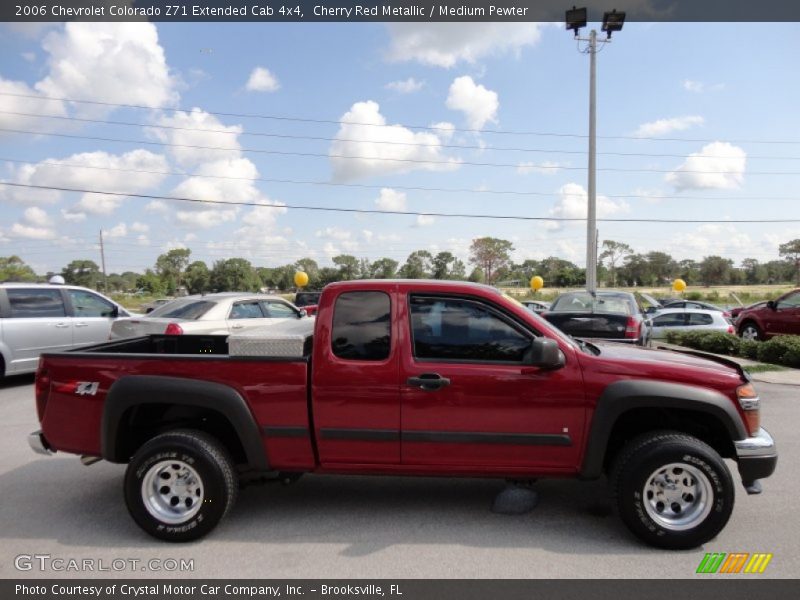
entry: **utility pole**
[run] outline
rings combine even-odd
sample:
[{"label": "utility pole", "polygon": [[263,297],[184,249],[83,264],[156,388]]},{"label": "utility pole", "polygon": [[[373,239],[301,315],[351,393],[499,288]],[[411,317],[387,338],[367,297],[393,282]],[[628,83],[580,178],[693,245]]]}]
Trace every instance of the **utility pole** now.
[{"label": "utility pole", "polygon": [[108,289],[107,283],[106,262],[105,264],[104,246],[103,231],[104,230],[100,229],[100,237],[99,235],[100,243],[101,263],[102,267],[103,277],[103,291],[107,293]]},{"label": "utility pole", "polygon": [[[588,47],[582,52],[590,54],[590,87],[589,120],[588,177],[587,204],[586,284],[587,290],[591,293],[595,292],[597,287],[597,259],[598,253],[597,244],[599,240],[596,225],[596,58],[598,43],[596,30],[592,29],[588,38],[579,37],[580,28],[587,26],[587,8],[578,9],[574,7],[566,12],[566,24],[567,30],[573,30],[576,41],[588,42]],[[612,33],[621,30],[625,19],[625,13],[614,10],[603,14],[602,31],[607,34],[606,40],[599,40],[602,44],[610,42]]]},{"label": "utility pole", "polygon": [[596,68],[597,32],[593,29],[590,33],[589,39],[590,69],[589,136],[588,163],[588,195],[587,218],[586,287],[590,293],[595,292],[597,287],[596,276],[597,257],[596,252],[596,111]]}]

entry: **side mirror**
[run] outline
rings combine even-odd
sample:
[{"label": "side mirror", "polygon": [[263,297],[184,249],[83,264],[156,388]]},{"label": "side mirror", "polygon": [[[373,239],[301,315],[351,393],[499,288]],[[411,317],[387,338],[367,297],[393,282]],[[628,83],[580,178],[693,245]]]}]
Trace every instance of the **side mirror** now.
[{"label": "side mirror", "polygon": [[565,358],[556,341],[548,338],[538,337],[533,340],[531,347],[525,358],[525,364],[531,366],[539,367],[543,369],[557,369],[563,367],[565,363]]},{"label": "side mirror", "polygon": [[299,312],[299,318],[302,318],[307,316],[307,311],[304,309],[300,309]]},{"label": "side mirror", "polygon": [[767,307],[772,310],[776,310],[776,305],[775,301],[771,300],[767,302]]},{"label": "side mirror", "polygon": [[147,307],[146,311],[145,309],[145,314],[148,314],[154,311],[154,307]]},{"label": "side mirror", "polygon": [[120,310],[118,306],[114,306],[110,312],[109,311],[109,316],[114,319],[118,318],[120,314]]}]

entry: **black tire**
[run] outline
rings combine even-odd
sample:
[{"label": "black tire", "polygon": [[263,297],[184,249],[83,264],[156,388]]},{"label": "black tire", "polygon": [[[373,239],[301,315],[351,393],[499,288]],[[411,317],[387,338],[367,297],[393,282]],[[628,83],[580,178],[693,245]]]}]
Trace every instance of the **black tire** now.
[{"label": "black tire", "polygon": [[751,321],[747,321],[740,326],[739,332],[739,336],[745,339],[750,339],[758,341],[763,341],[763,333],[756,323]]},{"label": "black tire", "polygon": [[158,539],[173,542],[185,542],[197,539],[207,534],[224,518],[235,502],[238,491],[238,478],[229,451],[211,436],[196,430],[179,430],[158,435],[147,442],[135,453],[127,468],[124,483],[125,500],[129,512],[136,523],[147,533]]},{"label": "black tire", "polygon": [[612,482],[621,519],[634,535],[650,545],[668,549],[691,549],[711,540],[724,528],[732,512],[735,497],[734,484],[728,468],[717,452],[705,443],[689,435],[670,431],[648,433],[629,442],[618,455],[612,473]]}]

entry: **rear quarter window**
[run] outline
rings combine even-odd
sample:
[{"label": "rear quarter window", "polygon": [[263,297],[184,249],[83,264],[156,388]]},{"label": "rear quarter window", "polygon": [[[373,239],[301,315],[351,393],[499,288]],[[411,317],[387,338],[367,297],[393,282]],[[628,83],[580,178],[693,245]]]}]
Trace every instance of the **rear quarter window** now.
[{"label": "rear quarter window", "polygon": [[332,352],[336,357],[348,360],[381,361],[389,357],[391,345],[391,302],[387,293],[374,291],[363,291],[361,292],[345,292],[339,295],[335,302],[334,309],[331,343]]},{"label": "rear quarter window", "polygon": [[200,300],[179,305],[179,306],[166,305],[151,312],[147,317],[158,318],[178,318],[190,320],[195,320],[200,318],[210,310],[216,304],[212,302]]}]

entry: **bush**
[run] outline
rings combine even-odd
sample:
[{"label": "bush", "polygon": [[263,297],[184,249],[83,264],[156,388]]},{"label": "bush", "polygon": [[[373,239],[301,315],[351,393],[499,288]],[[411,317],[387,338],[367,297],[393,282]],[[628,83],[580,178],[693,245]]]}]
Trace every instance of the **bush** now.
[{"label": "bush", "polygon": [[696,291],[692,291],[685,294],[685,300],[690,300],[697,301],[702,300],[703,296],[702,292]]},{"label": "bush", "polygon": [[760,344],[757,353],[758,361],[785,365],[792,367],[800,367],[800,336],[777,336],[769,340]]},{"label": "bush", "polygon": [[753,360],[758,360],[758,350],[761,345],[758,341],[752,340],[746,340],[742,339],[739,343],[738,355],[745,358]]},{"label": "bush", "polygon": [[699,349],[708,352],[717,354],[736,355],[739,349],[740,340],[736,335],[719,332],[704,332],[698,341]]}]

